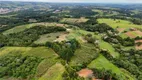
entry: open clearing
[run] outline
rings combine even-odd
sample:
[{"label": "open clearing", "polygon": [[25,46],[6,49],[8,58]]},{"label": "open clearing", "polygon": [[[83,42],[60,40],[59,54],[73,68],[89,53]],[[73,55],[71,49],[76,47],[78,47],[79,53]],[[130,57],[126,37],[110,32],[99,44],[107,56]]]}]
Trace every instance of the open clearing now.
[{"label": "open clearing", "polygon": [[114,20],[115,19],[110,19],[100,18],[102,19],[98,19],[99,23],[105,23],[112,27],[113,28],[118,28],[116,27],[122,28],[126,28],[124,29],[128,28],[126,29],[131,28],[142,28],[142,25],[136,25],[129,21],[125,20],[118,19]]},{"label": "open clearing", "polygon": [[106,42],[102,41],[99,43],[100,48],[102,49],[106,49],[110,54],[113,58],[118,58],[119,57],[119,53],[115,51],[115,50],[112,46],[112,45]]},{"label": "open clearing", "polygon": [[66,39],[66,38],[68,34],[67,32],[64,33],[59,36],[60,37],[54,40],[56,42],[60,42],[68,39]]},{"label": "open clearing", "polygon": [[43,22],[41,23],[34,23],[25,25],[17,26],[11,29],[4,31],[3,34],[6,35],[14,33],[17,33],[25,30],[38,25],[51,26],[56,26],[63,27],[67,27],[68,25],[56,23],[53,23]]},{"label": "open clearing", "polygon": [[56,37],[62,38],[60,37],[66,33],[67,32],[55,32],[57,33],[52,33],[41,35],[39,39],[34,42],[34,43],[39,44],[45,44],[47,41],[52,42],[57,39],[59,39]]},{"label": "open clearing", "polygon": [[120,80],[134,80],[133,77],[132,78],[129,74],[123,73],[124,72],[120,70],[122,69],[120,69],[116,66],[114,65],[105,58],[104,56],[100,55],[97,59],[93,60],[88,66],[88,68],[93,69],[94,68],[99,69],[103,69],[103,68],[107,70],[111,70],[112,72],[113,73],[114,73],[119,76],[122,75]]},{"label": "open clearing", "polygon": [[120,13],[115,11],[109,10],[110,11],[106,10],[94,9],[92,11],[99,13],[98,15],[104,16],[103,15],[107,16],[111,16],[118,15]]},{"label": "open clearing", "polygon": [[138,30],[134,31],[129,31],[125,33],[125,34],[131,38],[134,38],[138,36],[141,37],[142,36],[142,32]]},{"label": "open clearing", "polygon": [[4,47],[0,49],[0,55],[9,54],[15,53],[20,54],[32,56],[40,57],[47,58],[57,56],[57,55],[53,50],[46,47],[35,47],[37,48],[29,47]]},{"label": "open clearing", "polygon": [[88,19],[81,17],[83,18],[64,18],[59,22],[65,23],[63,22],[67,23],[71,23],[74,24],[75,23],[79,23],[88,21]]},{"label": "open clearing", "polygon": [[96,50],[94,45],[92,44],[85,43],[81,45],[81,48],[76,50],[73,57],[72,56],[71,60],[69,64],[72,66],[76,66],[79,65],[77,66],[84,64],[82,63],[86,63],[91,62],[92,59],[98,55],[98,51]]},{"label": "open clearing", "polygon": [[90,77],[92,74],[93,76],[93,71],[86,68],[84,69],[83,69],[76,73],[81,77],[87,78]]},{"label": "open clearing", "polygon": [[100,48],[103,49],[107,50],[113,58],[118,58],[119,57],[119,53],[115,51],[115,50],[112,45],[107,42],[106,42],[101,39],[101,35],[94,35],[94,37],[96,37],[98,39],[99,43],[98,43]]},{"label": "open clearing", "polygon": [[60,61],[55,58],[57,57],[51,57],[44,59],[38,66],[36,72],[36,77],[40,78],[40,77],[46,73],[46,71],[58,61]]},{"label": "open clearing", "polygon": [[124,28],[117,28],[117,29],[120,33],[124,31],[126,29]]},{"label": "open clearing", "polygon": [[[135,45],[135,49],[138,50],[142,50],[142,45],[137,46],[139,45]],[[135,43],[140,43],[138,42],[142,43],[142,40],[136,40]]]},{"label": "open clearing", "polygon": [[97,20],[99,21],[97,22],[101,23],[105,23],[112,27],[112,28],[116,29],[120,32],[120,36],[123,38],[129,37],[134,38],[137,36],[142,36],[142,32],[140,31],[128,31],[128,32],[124,34],[125,33],[121,33],[122,31],[131,29],[132,28],[137,28],[141,29],[142,27],[142,25],[138,25],[134,24],[131,22],[126,20],[116,19],[117,20],[111,19],[102,18]]},{"label": "open clearing", "polygon": [[49,68],[47,71],[39,80],[63,80],[62,76],[65,70],[65,68],[62,64],[58,63],[56,63],[56,64]]}]

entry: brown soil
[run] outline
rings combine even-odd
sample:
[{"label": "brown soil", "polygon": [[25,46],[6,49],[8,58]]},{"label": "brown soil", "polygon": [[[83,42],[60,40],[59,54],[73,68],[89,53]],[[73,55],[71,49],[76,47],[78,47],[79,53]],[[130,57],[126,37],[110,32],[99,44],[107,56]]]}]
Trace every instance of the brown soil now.
[{"label": "brown soil", "polygon": [[55,41],[61,42],[62,41],[66,40],[66,36],[69,34],[65,32],[65,33],[60,35],[59,38],[58,37]]},{"label": "brown soil", "polygon": [[130,32],[125,33],[126,35],[132,38],[133,38],[137,37],[131,32],[133,31],[128,31]]},{"label": "brown soil", "polygon": [[93,75],[93,71],[88,69],[83,69],[78,72],[76,73],[81,77],[85,77],[83,78],[91,77]]},{"label": "brown soil", "polygon": [[119,28],[117,30],[120,32],[122,32],[126,29],[124,28]]},{"label": "brown soil", "polygon": [[[142,45],[139,46],[137,45],[135,46],[136,50],[142,50]],[[135,43],[142,42],[142,40],[136,40]]]}]

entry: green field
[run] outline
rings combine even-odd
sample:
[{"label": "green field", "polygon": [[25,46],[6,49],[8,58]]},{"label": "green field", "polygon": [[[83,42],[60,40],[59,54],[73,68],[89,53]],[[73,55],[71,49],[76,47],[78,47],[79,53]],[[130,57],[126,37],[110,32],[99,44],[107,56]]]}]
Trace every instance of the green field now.
[{"label": "green field", "polygon": [[[114,16],[114,15],[118,15],[120,13],[115,11],[111,11],[110,9],[109,11],[100,10],[100,9],[92,9],[92,11],[99,13],[97,16]],[[110,12],[109,11],[110,11]],[[96,16],[96,15],[95,16]]]},{"label": "green field", "polygon": [[[103,19],[98,19],[98,22],[101,23],[105,23],[112,27],[113,28],[118,28],[116,27],[123,28],[127,28],[125,29],[130,28],[141,28],[142,26],[142,25],[136,25],[129,21],[119,19],[113,20],[115,19],[109,19],[101,18]],[[120,21],[120,22],[119,23],[119,21]]]},{"label": "green field", "polygon": [[56,26],[65,27],[69,25],[55,23],[41,22],[43,23],[35,23],[23,25],[14,27],[14,28],[4,31],[3,34],[6,35],[14,33],[17,33],[25,30],[38,25],[51,26]]},{"label": "green field", "polygon": [[97,59],[93,60],[88,66],[88,68],[93,69],[94,68],[99,69],[103,69],[103,68],[107,70],[111,70],[112,72],[113,73],[114,73],[119,76],[121,76],[119,80],[134,80],[133,76],[132,78],[131,75],[130,75],[126,73],[122,73],[124,72],[120,70],[122,69],[120,69],[116,66],[114,65],[105,58],[104,56],[100,55]]},{"label": "green field", "polygon": [[57,55],[53,50],[46,47],[38,47],[34,48],[30,47],[4,47],[0,49],[0,55],[8,54],[17,53],[18,54],[19,53],[25,55],[34,56],[46,58],[57,56]]},{"label": "green field", "polygon": [[40,78],[38,79],[41,80],[63,80],[63,77],[62,76],[65,70],[65,68],[62,64],[58,63],[56,63],[56,64],[49,68],[45,74]]},{"label": "green field", "polygon": [[63,19],[59,21],[62,23],[66,22],[64,23],[70,23],[74,24],[75,23],[79,23],[88,21],[88,19],[84,18],[63,18]]},{"label": "green field", "polygon": [[106,42],[102,41],[99,43],[100,48],[103,49],[107,49],[111,56],[115,58],[118,58],[119,57],[119,53],[115,51],[115,50],[112,46],[112,45]]},{"label": "green field", "polygon": [[60,36],[64,34],[64,32],[55,32],[57,33],[52,33],[41,35],[39,39],[34,42],[36,44],[45,44],[47,41],[52,42],[57,39],[57,36]]},{"label": "green field", "polygon": [[106,42],[101,39],[101,35],[95,35],[94,33],[94,37],[96,37],[99,41],[99,46],[101,49],[105,49],[108,50],[108,51],[113,58],[118,58],[119,57],[119,53],[115,51],[115,50],[112,45],[107,42]]},{"label": "green field", "polygon": [[[57,61],[56,57],[50,57],[48,58],[47,58],[40,63],[37,68],[36,72],[36,76],[38,76],[38,78],[45,74],[47,70],[57,62]],[[59,60],[58,59],[58,61],[59,61]]]},{"label": "green field", "polygon": [[32,47],[2,47],[4,48],[0,48],[0,57],[2,55],[14,53],[20,53],[24,54],[32,49]]},{"label": "green field", "polygon": [[85,43],[81,45],[81,48],[76,50],[73,57],[71,58],[70,65],[73,66],[82,65],[84,63],[92,62],[90,61],[95,58],[98,54],[98,53],[94,45],[92,44]]}]

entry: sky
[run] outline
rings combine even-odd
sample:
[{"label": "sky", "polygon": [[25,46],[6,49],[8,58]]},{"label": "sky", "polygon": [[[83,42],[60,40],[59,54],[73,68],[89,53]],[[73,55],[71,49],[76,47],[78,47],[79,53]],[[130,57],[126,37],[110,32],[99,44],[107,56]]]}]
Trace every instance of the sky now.
[{"label": "sky", "polygon": [[64,2],[71,3],[71,2],[76,3],[142,3],[142,0],[0,0],[1,1],[24,1],[28,2],[26,1],[33,2],[62,2],[60,3]]}]

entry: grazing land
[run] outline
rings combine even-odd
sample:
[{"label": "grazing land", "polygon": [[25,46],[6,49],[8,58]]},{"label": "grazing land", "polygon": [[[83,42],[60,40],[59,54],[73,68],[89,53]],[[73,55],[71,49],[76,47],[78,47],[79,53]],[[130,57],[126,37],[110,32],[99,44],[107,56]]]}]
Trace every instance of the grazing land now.
[{"label": "grazing land", "polygon": [[121,78],[119,79],[127,79],[127,78],[131,80],[132,79],[134,78],[130,76],[132,75],[127,74],[122,71],[121,70],[121,69],[114,65],[105,58],[104,56],[100,55],[98,58],[91,62],[88,66],[88,68],[92,68],[103,69],[103,68],[107,70],[111,70],[113,74],[114,72],[115,74],[120,76],[121,74]]},{"label": "grazing land", "polygon": [[56,3],[34,2],[21,2],[1,1],[0,12],[0,80],[142,80],[142,17],[142,8],[141,4],[118,4],[84,3]]},{"label": "grazing land", "polygon": [[88,19],[81,17],[83,18],[65,18],[60,21],[60,22],[65,23],[69,23],[73,24],[76,23],[80,23],[88,21]]}]

